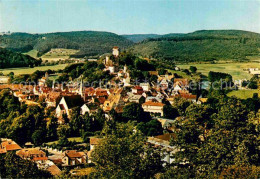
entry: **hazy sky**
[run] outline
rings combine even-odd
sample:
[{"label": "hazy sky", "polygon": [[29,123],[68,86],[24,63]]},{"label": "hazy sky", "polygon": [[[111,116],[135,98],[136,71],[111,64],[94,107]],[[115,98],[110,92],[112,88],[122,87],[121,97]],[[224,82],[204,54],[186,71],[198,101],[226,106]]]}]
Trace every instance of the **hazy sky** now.
[{"label": "hazy sky", "polygon": [[206,0],[202,1],[194,0],[106,0],[94,0],[90,1],[78,0],[0,0],[0,31],[41,33],[48,32],[66,31],[89,30],[107,31],[120,34],[149,33],[156,33],[160,34],[171,33],[184,33],[204,29],[235,29],[246,30],[260,33],[260,0],[251,1],[247,0],[242,1],[236,0]]}]

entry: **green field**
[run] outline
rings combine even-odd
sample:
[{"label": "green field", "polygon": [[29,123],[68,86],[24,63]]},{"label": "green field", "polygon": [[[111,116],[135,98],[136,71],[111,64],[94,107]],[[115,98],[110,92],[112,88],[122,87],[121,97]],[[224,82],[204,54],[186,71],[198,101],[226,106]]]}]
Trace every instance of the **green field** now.
[{"label": "green field", "polygon": [[44,71],[49,69],[52,70],[56,70],[63,69],[68,65],[66,64],[58,64],[60,65],[48,66],[41,66],[32,68],[26,67],[16,68],[12,68],[0,69],[0,73],[1,72],[5,75],[9,74],[10,72],[14,72],[15,75],[26,74],[31,74],[36,71],[38,70],[40,71]]},{"label": "green field", "polygon": [[233,91],[227,94],[227,96],[232,97],[230,96],[234,96],[238,98],[243,99],[252,98],[254,93],[258,93],[260,96],[260,90],[256,90],[258,89],[254,90],[241,90]]},{"label": "green field", "polygon": [[[83,139],[80,137],[72,137],[67,139],[70,141],[74,141],[79,143],[83,142]],[[47,145],[51,145],[58,142],[59,141],[54,141],[46,143]]]},{"label": "green field", "polygon": [[57,61],[61,59],[66,60],[64,59],[69,59],[70,55],[72,55],[78,52],[80,50],[68,49],[58,48],[54,48],[52,49],[48,52],[46,53],[42,56],[41,57],[44,62],[45,60],[52,61]]},{"label": "green field", "polygon": [[22,54],[28,55],[34,58],[38,58],[37,55],[38,51],[36,50],[32,50],[26,53],[24,53]]},{"label": "green field", "polygon": [[208,75],[209,71],[220,72],[227,73],[231,75],[232,75],[233,79],[237,80],[242,79],[249,79],[253,76],[246,71],[243,71],[243,69],[248,68],[256,68],[256,67],[260,68],[260,63],[254,62],[250,62],[246,63],[242,62],[237,62],[239,63],[228,63],[210,64],[194,64],[180,65],[176,65],[182,69],[189,69],[190,66],[196,66],[198,70],[198,72],[200,72],[205,75]]}]

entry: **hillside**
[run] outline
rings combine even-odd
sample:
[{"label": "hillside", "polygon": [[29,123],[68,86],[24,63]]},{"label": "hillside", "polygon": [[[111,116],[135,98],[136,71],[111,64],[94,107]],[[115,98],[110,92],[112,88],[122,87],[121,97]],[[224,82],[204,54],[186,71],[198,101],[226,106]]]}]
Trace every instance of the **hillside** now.
[{"label": "hillside", "polygon": [[132,34],[130,35],[121,35],[124,37],[128,39],[129,40],[134,41],[132,42],[136,43],[140,42],[146,39],[153,38],[158,38],[162,36],[163,35],[155,34]]},{"label": "hillside", "polygon": [[13,51],[22,52],[27,52],[31,50],[37,50],[40,56],[47,52],[53,48],[58,48],[75,49],[80,51],[73,56],[81,57],[95,55],[99,55],[111,51],[112,46],[118,46],[122,49],[129,47],[133,42],[123,37],[116,34],[107,32],[87,31],[76,31],[74,32],[62,32],[42,34],[15,33],[13,33],[10,35],[6,35],[0,36],[0,47],[4,47]]},{"label": "hillside", "polygon": [[0,68],[5,68],[22,67],[27,67],[38,66],[40,63],[40,61],[33,58],[27,55],[24,55],[20,53],[11,51],[3,48],[0,48]]},{"label": "hillside", "polygon": [[202,61],[225,60],[245,60],[247,56],[259,55],[260,41],[260,34],[251,32],[235,30],[204,30],[186,34],[167,34],[162,36],[158,38],[147,39],[141,42],[134,45],[131,49],[135,53],[144,56],[151,57],[164,60],[169,60],[179,62]]}]

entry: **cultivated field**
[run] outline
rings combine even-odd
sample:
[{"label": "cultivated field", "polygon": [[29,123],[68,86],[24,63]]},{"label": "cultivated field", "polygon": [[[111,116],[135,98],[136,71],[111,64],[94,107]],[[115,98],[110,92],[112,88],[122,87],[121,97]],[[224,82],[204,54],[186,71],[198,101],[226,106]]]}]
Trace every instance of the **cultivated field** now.
[{"label": "cultivated field", "polygon": [[227,73],[231,75],[232,75],[233,79],[238,80],[245,79],[249,79],[253,76],[246,71],[243,71],[243,69],[248,68],[256,68],[256,67],[260,68],[260,63],[256,62],[249,62],[245,63],[243,62],[240,62],[236,63],[227,63],[209,64],[194,64],[180,65],[176,65],[182,69],[189,69],[190,66],[196,66],[198,70],[198,72],[200,72],[205,75],[208,75],[209,71],[220,72]]},{"label": "cultivated field", "polygon": [[10,72],[14,72],[15,75],[26,74],[31,74],[36,71],[38,70],[40,71],[44,71],[49,69],[52,70],[56,70],[63,69],[69,64],[58,64],[60,65],[48,66],[43,66],[31,68],[27,67],[16,68],[12,68],[0,69],[0,72],[4,73],[4,75],[6,75],[10,73]]},{"label": "cultivated field", "polygon": [[42,56],[41,57],[44,62],[46,60],[51,61],[56,61],[68,59],[70,55],[77,53],[79,50],[70,49],[54,48],[55,49],[51,49],[50,51],[46,53]]},{"label": "cultivated field", "polygon": [[227,96],[230,96],[228,97],[234,96],[238,98],[243,99],[252,98],[254,93],[258,93],[259,97],[260,95],[260,90],[255,89],[257,90],[241,90],[233,91],[227,94]]}]

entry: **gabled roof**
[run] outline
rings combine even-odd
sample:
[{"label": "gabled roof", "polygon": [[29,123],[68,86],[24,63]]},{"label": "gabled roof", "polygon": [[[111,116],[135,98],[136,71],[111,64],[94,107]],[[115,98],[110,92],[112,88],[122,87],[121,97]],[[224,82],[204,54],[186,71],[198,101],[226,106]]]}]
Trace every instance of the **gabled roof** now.
[{"label": "gabled roof", "polygon": [[40,155],[46,157],[46,153],[38,148],[25,148],[27,149],[22,149],[16,152],[17,155],[25,157],[30,157],[32,155]]},{"label": "gabled roof", "polygon": [[[6,151],[20,150],[21,148],[17,143],[11,140],[6,141],[2,142],[0,148],[4,149]],[[2,151],[3,153],[3,150]]]},{"label": "gabled roof", "polygon": [[80,158],[84,155],[83,154],[82,152],[78,152],[75,150],[67,150],[63,153],[66,153],[64,154],[70,158]]},{"label": "gabled roof", "polygon": [[61,174],[61,170],[55,165],[53,165],[48,168],[46,169],[53,175],[57,175]]},{"label": "gabled roof", "polygon": [[65,100],[69,109],[74,107],[81,106],[85,103],[84,102],[80,95],[75,95],[71,96],[65,96],[63,97]]},{"label": "gabled roof", "polygon": [[35,157],[31,160],[35,161],[39,161],[48,160],[48,157]]}]

